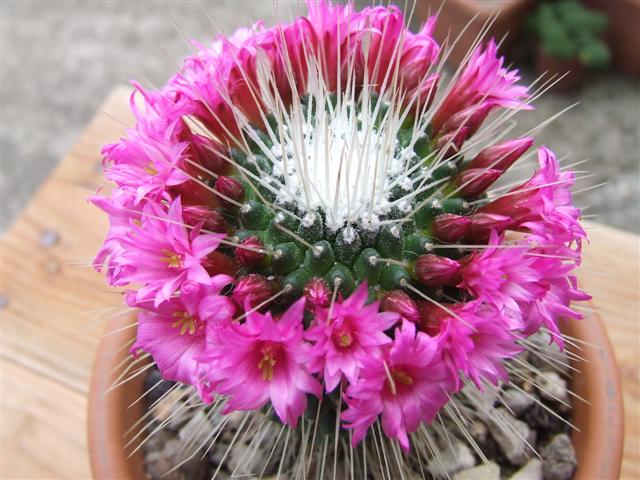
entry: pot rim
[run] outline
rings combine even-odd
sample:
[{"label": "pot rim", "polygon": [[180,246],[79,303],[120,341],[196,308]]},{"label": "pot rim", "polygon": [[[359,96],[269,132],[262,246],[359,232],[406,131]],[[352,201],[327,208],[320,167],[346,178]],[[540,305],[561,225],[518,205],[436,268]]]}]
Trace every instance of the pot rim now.
[{"label": "pot rim", "polygon": [[[566,321],[562,332],[588,345],[580,354],[588,361],[577,364],[581,374],[573,374],[570,386],[573,392],[589,401],[589,404],[576,399],[573,404],[573,424],[580,430],[572,432],[571,436],[579,464],[572,480],[609,479],[618,479],[622,461],[624,436],[623,403],[620,377],[615,357],[602,320],[596,313],[589,313],[585,319]],[[136,328],[123,328],[132,323],[136,313],[111,320],[107,325],[107,332],[117,332],[103,337],[96,356],[92,376],[88,407],[88,441],[92,472],[96,479],[115,479],[132,480],[146,478],[142,448],[129,457],[125,451],[125,432],[144,414],[143,401],[130,406],[143,393],[143,375],[139,376],[108,393],[103,395],[118,377],[119,369],[113,369],[130,353],[123,345],[132,340]]]}]

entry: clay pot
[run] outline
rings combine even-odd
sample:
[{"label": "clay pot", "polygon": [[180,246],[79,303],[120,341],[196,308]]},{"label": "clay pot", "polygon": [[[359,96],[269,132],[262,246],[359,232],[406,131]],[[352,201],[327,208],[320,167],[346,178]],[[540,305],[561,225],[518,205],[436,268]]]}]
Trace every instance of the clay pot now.
[{"label": "clay pot", "polygon": [[446,62],[457,68],[467,54],[469,46],[473,43],[489,19],[499,13],[486,33],[483,38],[487,40],[492,37],[498,41],[508,34],[501,45],[501,52],[508,52],[511,45],[515,46],[526,14],[535,6],[536,0],[510,0],[501,2],[481,0],[424,0],[416,2],[415,15],[420,22],[425,22],[429,13],[434,14],[441,8],[436,25],[434,36],[441,44],[449,35],[449,46],[461,34],[460,38],[453,48]]},{"label": "clay pot", "polygon": [[[130,354],[125,344],[131,341],[135,334],[136,328],[126,328],[118,332],[103,337],[95,359],[90,388],[88,416],[88,439],[92,472],[96,479],[140,480],[145,478],[142,449],[129,457],[125,447],[125,434],[145,412],[144,401],[129,407],[144,391],[144,375],[140,375],[130,381],[106,394],[110,386],[114,384],[123,368],[116,368]],[[104,332],[114,332],[135,322],[134,314],[114,318],[107,326]]]},{"label": "clay pot", "polygon": [[536,72],[538,76],[546,72],[545,78],[551,78],[552,74],[557,79],[561,78],[552,88],[552,90],[565,92],[577,89],[583,82],[586,72],[585,67],[581,64],[577,58],[567,60],[561,59],[547,55],[539,46],[536,53],[535,66]]},{"label": "clay pot", "polygon": [[[584,320],[567,322],[565,333],[595,347],[585,347],[581,354],[587,361],[575,365],[582,373],[574,377],[570,385],[573,391],[591,403],[575,401],[573,422],[580,431],[572,434],[579,465],[573,480],[618,479],[622,458],[623,436],[623,410],[621,388],[617,366],[612,349],[602,322],[598,316],[593,315]],[[98,351],[93,371],[89,401],[88,435],[91,465],[94,477],[99,480],[138,480],[146,478],[141,451],[128,458],[125,449],[125,433],[143,414],[142,401],[131,408],[127,407],[144,392],[142,375],[107,394],[103,395],[118,375],[113,369],[129,354],[124,344],[132,339],[134,328],[128,328],[118,333],[104,337]],[[132,317],[124,317],[113,321],[107,327],[107,331],[115,331],[133,322]]]},{"label": "clay pot", "polygon": [[584,399],[588,400],[589,404],[575,400],[572,423],[581,431],[571,434],[578,461],[578,467],[573,480],[610,479],[619,479],[622,460],[624,437],[624,411],[622,397],[622,388],[616,359],[603,322],[597,314],[593,313],[581,321],[568,321],[562,330],[565,334],[582,341],[586,344],[580,354],[587,361],[574,364],[581,373],[573,376],[570,385],[571,390]]}]

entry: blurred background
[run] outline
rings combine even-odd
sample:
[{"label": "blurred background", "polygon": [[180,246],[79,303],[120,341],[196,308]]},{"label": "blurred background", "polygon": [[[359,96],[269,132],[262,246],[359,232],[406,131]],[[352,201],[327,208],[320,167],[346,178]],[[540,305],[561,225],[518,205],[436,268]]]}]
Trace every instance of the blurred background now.
[{"label": "blurred background", "polygon": [[[34,192],[68,150],[111,89],[132,78],[162,85],[190,50],[176,29],[176,25],[186,36],[206,43],[220,30],[227,33],[260,17],[268,24],[305,11],[303,2],[242,1],[186,2],[9,1],[1,1],[1,150],[2,232],[10,226]],[[441,39],[451,30],[454,34],[477,15],[461,44],[468,45],[491,12],[501,11],[490,32],[498,38],[509,32],[503,48],[509,60],[519,67],[528,83],[545,70],[560,73],[572,70],[560,85],[535,102],[536,111],[520,115],[514,133],[526,131],[575,102],[581,102],[540,133],[538,142],[552,147],[560,156],[570,154],[565,164],[590,159],[576,169],[593,174],[578,183],[578,203],[588,218],[635,232],[640,230],[638,197],[640,183],[640,0],[566,0],[546,2],[531,0],[481,1],[445,1],[437,32]],[[418,28],[429,10],[436,10],[440,1],[416,1],[414,23]],[[460,60],[462,53],[455,50],[450,59]]]}]

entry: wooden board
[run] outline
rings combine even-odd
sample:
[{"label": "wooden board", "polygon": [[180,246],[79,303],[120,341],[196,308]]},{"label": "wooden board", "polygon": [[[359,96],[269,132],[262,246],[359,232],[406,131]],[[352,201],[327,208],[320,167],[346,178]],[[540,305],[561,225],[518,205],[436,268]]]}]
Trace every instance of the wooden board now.
[{"label": "wooden board", "polygon": [[[97,189],[101,182],[99,150],[103,143],[118,140],[125,127],[112,117],[126,124],[132,123],[128,107],[128,89],[121,88],[113,92],[75,146],[39,191],[18,220],[0,240],[2,260],[0,279],[2,330],[1,342],[2,416],[0,478],[90,478],[85,428],[86,399],[93,356],[103,328],[98,318],[120,311],[121,295],[106,286],[101,276],[88,267],[101,242],[107,227],[105,215],[86,202],[86,197]],[[585,247],[585,259],[580,276],[583,286],[595,296],[594,302],[606,324],[620,365],[624,387],[626,418],[626,443],[622,478],[640,479],[640,404],[639,311],[638,259],[639,241],[637,236],[597,224],[588,224],[592,244]]]}]

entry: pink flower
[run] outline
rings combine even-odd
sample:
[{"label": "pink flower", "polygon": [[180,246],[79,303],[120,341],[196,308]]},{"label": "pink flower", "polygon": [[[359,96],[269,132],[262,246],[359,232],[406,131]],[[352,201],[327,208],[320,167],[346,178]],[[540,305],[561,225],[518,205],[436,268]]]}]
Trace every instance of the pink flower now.
[{"label": "pink flower", "polygon": [[229,298],[220,294],[221,290],[233,281],[232,277],[225,275],[217,275],[206,285],[189,282],[183,283],[179,296],[171,298],[155,307],[151,301],[136,302],[134,293],[129,299],[130,305],[142,309],[138,316],[138,326],[136,340],[130,351],[135,354],[140,350],[150,354],[159,368],[163,378],[197,386],[204,398],[208,398],[202,379],[202,365],[198,358],[206,351],[206,328],[209,323],[217,324],[230,321],[235,312],[235,306]]},{"label": "pink flower", "polygon": [[135,205],[135,193],[125,188],[115,188],[109,198],[98,195],[91,196],[88,200],[93,204],[108,214],[110,225],[109,230],[103,243],[93,262],[94,268],[99,272],[104,269],[107,282],[113,286],[127,285],[127,281],[121,279],[134,270],[132,266],[123,264],[120,260],[125,251],[121,244],[120,239],[129,233],[132,222],[140,222],[141,216],[139,212],[141,205]]},{"label": "pink flower", "polygon": [[524,326],[520,305],[530,302],[541,296],[545,289],[540,283],[542,275],[536,266],[535,257],[527,255],[529,247],[523,243],[522,248],[509,246],[501,248],[502,241],[494,232],[490,240],[490,247],[480,250],[461,260],[462,267],[460,271],[462,280],[458,286],[466,289],[479,299],[494,305],[500,310],[506,312],[513,323],[512,328]]},{"label": "pink flower", "polygon": [[126,275],[122,275],[121,280],[126,283],[139,283],[143,284],[136,296],[137,302],[153,298],[156,306],[165,301],[180,288],[181,284],[188,280],[196,283],[209,284],[211,278],[202,264],[207,255],[215,250],[225,236],[224,234],[200,234],[200,227],[195,227],[189,232],[183,222],[181,201],[179,197],[170,204],[168,211],[160,204],[152,203],[145,205],[139,225],[132,222],[131,228],[119,238],[123,251],[118,260],[120,264],[128,267]]},{"label": "pink flower", "polygon": [[445,122],[456,113],[481,101],[487,101],[495,105],[507,108],[532,109],[527,105],[521,101],[528,98],[527,87],[516,84],[520,79],[517,70],[508,70],[502,66],[504,62],[504,57],[497,57],[497,45],[491,39],[484,50],[479,47],[473,52],[460,76],[435,114],[432,124],[433,132],[438,132]]},{"label": "pink flower", "polygon": [[[571,308],[570,303],[574,301],[581,301],[590,300],[590,296],[578,289],[576,277],[569,274],[576,266],[576,261],[563,257],[558,258],[552,253],[553,249],[547,247],[531,250],[535,262],[534,266],[542,275],[540,282],[544,291],[534,302],[520,306],[524,314],[525,322],[524,335],[534,334],[542,325],[550,331],[553,340],[562,348],[564,343],[559,330],[558,324],[561,319],[582,319],[583,315]],[[536,256],[539,252],[541,256]]]},{"label": "pink flower", "polygon": [[482,380],[487,381],[497,386],[500,380],[507,380],[508,376],[503,364],[504,359],[512,358],[523,349],[515,342],[519,338],[513,334],[510,322],[495,306],[477,300],[463,304],[459,304],[450,308],[457,316],[444,315],[439,319],[440,331],[436,338],[442,350],[443,360],[449,369],[455,381],[457,390],[461,385],[459,371],[471,378],[479,389],[483,390]]},{"label": "pink flower", "polygon": [[[438,76],[429,72],[439,53],[440,47],[432,36],[435,25],[435,17],[430,17],[418,33],[410,32],[405,25],[402,13],[398,7],[392,5],[388,7],[380,6],[365,8],[361,12],[355,13],[350,21],[348,41],[355,45],[353,54],[362,64],[362,68],[366,67],[367,81],[376,92],[383,93],[390,91],[394,81],[399,91],[406,93],[405,107],[415,100],[418,108],[432,99],[435,93]],[[349,72],[345,70],[341,76],[346,77]]]},{"label": "pink flower", "polygon": [[147,197],[158,201],[167,187],[178,185],[188,180],[188,176],[180,169],[183,164],[188,143],[178,139],[179,132],[184,127],[180,117],[159,119],[157,113],[152,115],[146,112],[154,112],[157,103],[169,103],[168,99],[157,93],[153,94],[148,93],[138,87],[146,102],[146,111],[143,115],[134,104],[135,91],[131,97],[132,107],[138,119],[136,126],[127,130],[125,138],[114,144],[105,145],[102,150],[106,178],[123,187],[128,187],[134,191],[136,203]]},{"label": "pink flower", "polygon": [[462,280],[459,287],[468,289],[477,298],[494,306],[501,310],[511,329],[521,329],[524,336],[534,334],[543,325],[552,332],[553,338],[560,346],[562,342],[557,324],[560,318],[582,318],[581,314],[570,308],[570,302],[586,300],[591,298],[577,288],[575,277],[570,274],[580,260],[576,252],[564,245],[552,245],[553,238],[544,239],[530,234],[525,240],[508,248],[500,248],[498,236],[493,232],[490,242],[491,248],[472,254],[461,261],[462,266],[461,270]]},{"label": "pink flower", "polygon": [[365,305],[368,295],[367,283],[363,282],[346,301],[334,303],[333,308],[315,308],[315,322],[305,333],[307,339],[315,342],[311,350],[310,372],[322,372],[327,393],[334,390],[344,375],[351,384],[355,382],[364,360],[369,357],[379,355],[380,347],[392,341],[384,332],[388,329],[401,317],[396,313],[379,313],[379,301]]},{"label": "pink flower", "polygon": [[439,80],[436,74],[429,75],[429,71],[439,55],[440,50],[439,46],[432,36],[436,21],[436,17],[433,16],[428,18],[420,31],[415,34],[406,30],[399,70],[401,79],[400,81],[408,91],[417,95],[422,94],[423,100],[427,101],[435,95],[435,84]]},{"label": "pink flower", "polygon": [[480,212],[498,214],[511,217],[517,226],[537,234],[554,234],[556,244],[576,241],[580,242],[586,235],[578,221],[581,212],[572,203],[571,187],[574,183],[574,173],[561,171],[558,163],[553,153],[545,147],[541,147],[538,152],[538,157],[540,168],[530,180],[479,209]]},{"label": "pink flower", "polygon": [[[351,42],[347,42],[349,36],[357,38],[354,32],[353,4],[339,5],[324,1],[309,1],[307,20],[314,34],[311,38],[316,40],[317,55],[328,91],[336,91],[338,87],[338,71],[346,68],[347,61],[356,61],[352,58],[356,43],[352,38]],[[346,85],[347,78],[342,74],[341,83]]]},{"label": "pink flower", "polygon": [[304,342],[302,320],[305,300],[303,298],[294,303],[278,320],[274,320],[270,312],[264,314],[253,312],[248,315],[245,324],[232,323],[220,326],[212,336],[212,344],[205,358],[211,365],[208,376],[216,392],[230,397],[225,408],[225,414],[235,410],[252,410],[260,408],[270,401],[281,421],[294,428],[300,415],[304,412],[307,402],[306,393],[320,396],[322,388],[318,381],[308,373],[305,367],[309,359],[308,348]]},{"label": "pink flower", "polygon": [[382,356],[369,356],[365,358],[358,382],[349,386],[346,392],[345,399],[348,407],[341,415],[346,428],[353,428],[353,444],[357,444],[365,435],[369,427],[381,413],[382,426],[387,436],[397,439],[404,450],[409,451],[408,433],[416,431],[421,422],[429,423],[448,399],[446,392],[450,385],[446,369],[439,356],[437,342],[424,333],[416,331],[415,324],[404,319],[400,328],[396,328],[393,344],[384,348]]}]

